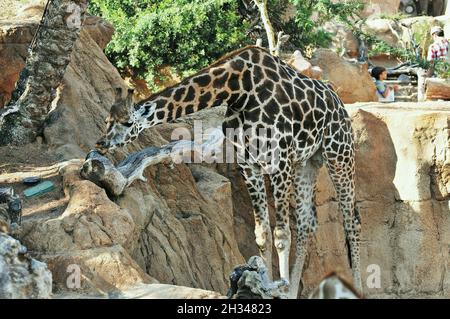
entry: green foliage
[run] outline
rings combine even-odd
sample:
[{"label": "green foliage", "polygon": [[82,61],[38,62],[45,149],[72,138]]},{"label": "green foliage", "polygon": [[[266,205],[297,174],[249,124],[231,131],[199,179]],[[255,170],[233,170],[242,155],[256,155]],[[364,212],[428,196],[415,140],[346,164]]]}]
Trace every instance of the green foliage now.
[{"label": "green foliage", "polygon": [[156,89],[154,83],[162,79],[155,79],[159,74],[158,70],[163,67],[170,66],[174,72],[184,77],[204,67],[224,54],[246,44],[245,30],[249,26],[237,14],[236,1],[230,0],[210,0],[206,1],[192,0],[91,0],[90,9],[92,13],[102,16],[111,22],[116,28],[115,35],[105,51],[117,67],[123,71],[127,71],[134,76],[143,78]]},{"label": "green foliage", "polygon": [[[90,0],[89,12],[103,17],[114,25],[115,29],[114,37],[107,47],[106,52],[110,60],[125,74],[145,79],[152,89],[159,89],[156,83],[161,83],[161,68],[170,67],[172,72],[182,77],[192,74],[228,52],[248,44],[253,44],[255,39],[248,36],[251,21],[246,21],[238,12],[238,0]],[[331,0],[268,0],[268,8],[270,17],[276,32],[282,30],[291,36],[290,41],[291,49],[299,49],[305,51],[311,47],[328,46],[333,35],[323,29],[324,22],[337,20],[349,23],[356,13],[364,7],[362,0],[353,0],[337,3]],[[296,12],[286,21],[286,15],[289,2],[295,6]]]},{"label": "green foliage", "polygon": [[351,0],[344,2],[339,2],[335,3],[331,0],[290,0],[297,10],[296,15],[281,25],[281,29],[287,34],[291,35],[290,42],[291,46],[298,48],[305,52],[308,47],[328,47],[334,35],[323,28],[325,23],[331,21],[338,21],[350,25],[354,24],[354,19],[358,17],[358,13],[364,8],[364,3],[359,0]]},{"label": "green foliage", "polygon": [[434,70],[438,78],[449,79],[450,79],[450,63],[445,61],[438,61],[434,63]]},{"label": "green foliage", "polygon": [[379,18],[381,19],[385,19],[392,20],[397,22],[399,21],[410,17],[410,15],[408,15],[402,12],[398,12],[400,13],[392,14],[380,14]]},{"label": "green foliage", "polygon": [[[432,42],[432,39],[429,32],[433,25],[426,21],[424,21],[413,25],[411,33],[414,40],[419,46],[419,50],[421,51],[420,57],[416,57],[412,43],[407,43],[405,48],[390,45],[386,42],[375,37],[374,35],[366,33],[360,30],[354,30],[354,32],[358,34],[358,36],[363,38],[370,47],[369,57],[371,57],[382,54],[386,54],[399,59],[400,61],[405,62],[409,61],[416,64],[423,69],[430,69],[432,66],[430,62],[426,60],[429,46]],[[441,61],[434,65],[435,71],[438,76],[444,78],[448,78],[449,68],[448,63]]]}]

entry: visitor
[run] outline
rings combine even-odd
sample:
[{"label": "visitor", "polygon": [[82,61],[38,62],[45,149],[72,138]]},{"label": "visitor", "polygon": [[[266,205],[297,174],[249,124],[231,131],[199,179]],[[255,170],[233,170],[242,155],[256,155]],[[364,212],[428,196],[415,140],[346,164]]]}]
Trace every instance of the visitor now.
[{"label": "visitor", "polygon": [[387,72],[386,68],[382,67],[376,67],[372,69],[371,73],[372,77],[376,80],[375,82],[377,93],[378,98],[380,102],[394,102],[395,100],[395,92],[397,92],[398,88],[398,86],[389,86],[384,82],[387,78]]},{"label": "visitor", "polygon": [[440,60],[447,60],[449,52],[449,41],[444,38],[444,32],[442,28],[438,26],[432,27],[430,32],[433,39],[433,43],[430,46],[428,50],[428,55],[427,60],[430,62],[434,62]]}]

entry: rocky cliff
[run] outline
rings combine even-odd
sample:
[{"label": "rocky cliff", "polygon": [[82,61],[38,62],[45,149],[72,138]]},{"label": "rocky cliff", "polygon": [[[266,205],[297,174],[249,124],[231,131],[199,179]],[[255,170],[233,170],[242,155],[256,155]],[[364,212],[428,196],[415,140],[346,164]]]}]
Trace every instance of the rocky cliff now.
[{"label": "rocky cliff", "polygon": [[[215,298],[225,294],[228,287],[228,276],[235,266],[257,252],[253,231],[253,219],[249,197],[236,166],[232,164],[180,164],[173,166],[163,163],[147,169],[145,173],[148,182],[135,181],[120,198],[109,198],[104,190],[78,176],[81,162],[105,128],[104,120],[112,103],[114,87],[125,86],[118,73],[103,54],[102,49],[112,31],[103,21],[92,18],[91,28],[85,27],[78,42],[53,111],[48,118],[43,139],[25,148],[11,147],[0,148],[0,186],[13,186],[20,195],[25,187],[19,181],[26,175],[39,175],[54,182],[56,190],[39,198],[25,199],[23,223],[17,237],[28,249],[31,256],[46,263],[53,276],[53,293],[55,297],[92,296]],[[450,297],[450,212],[449,107],[443,103],[407,104],[385,104],[367,103],[346,106],[352,117],[357,145],[357,198],[362,220],[362,268],[364,281],[371,273],[370,265],[377,265],[381,272],[381,287],[364,289],[367,297]],[[342,220],[326,170],[321,169],[316,200],[318,208],[319,228],[309,247],[309,254],[302,282],[305,297],[329,271],[340,270],[349,274]],[[128,148],[115,153],[113,160],[118,161],[128,154],[149,145],[167,144],[174,128],[185,127],[191,129],[194,120],[202,120],[204,129],[218,126],[225,110],[219,108],[196,114],[179,122],[151,129]],[[0,63],[24,58],[28,25],[23,25],[23,37],[13,41],[8,35],[20,34],[22,25],[2,22]],[[0,74],[0,83],[13,83],[18,74],[17,70]],[[69,285],[68,280],[77,266],[81,272],[80,286]],[[4,96],[13,89],[10,84]],[[75,160],[62,166],[65,160]],[[176,287],[185,286],[202,290]]]}]

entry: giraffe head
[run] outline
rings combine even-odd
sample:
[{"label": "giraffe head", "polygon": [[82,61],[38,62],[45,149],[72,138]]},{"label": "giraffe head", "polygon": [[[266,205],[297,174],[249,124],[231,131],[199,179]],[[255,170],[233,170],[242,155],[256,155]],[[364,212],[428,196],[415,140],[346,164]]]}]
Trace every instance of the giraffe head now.
[{"label": "giraffe head", "polygon": [[115,100],[111,108],[109,116],[106,119],[106,133],[96,144],[96,148],[102,155],[118,147],[123,146],[132,141],[136,138],[142,130],[150,126],[145,115],[149,115],[156,108],[156,104],[152,104],[141,106],[138,104],[135,105],[133,101],[133,94],[134,90],[129,89],[125,98],[122,97],[122,88],[116,88],[116,92]]},{"label": "giraffe head", "polygon": [[324,278],[317,289],[310,295],[309,299],[360,299],[362,298],[352,285],[345,279],[341,276],[334,272],[332,272]]}]

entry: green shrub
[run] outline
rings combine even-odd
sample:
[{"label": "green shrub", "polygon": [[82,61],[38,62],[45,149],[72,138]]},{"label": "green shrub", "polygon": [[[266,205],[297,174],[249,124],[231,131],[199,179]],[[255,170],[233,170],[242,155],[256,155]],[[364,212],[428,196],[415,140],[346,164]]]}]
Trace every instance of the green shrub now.
[{"label": "green shrub", "polygon": [[438,78],[449,79],[450,79],[450,63],[445,61],[436,61],[434,65],[434,70]]},{"label": "green shrub", "polygon": [[339,2],[335,3],[331,0],[290,0],[297,10],[297,14],[292,18],[285,22],[280,26],[283,31],[291,36],[289,44],[294,49],[300,49],[304,52],[310,47],[329,47],[334,34],[326,31],[323,27],[326,22],[333,21],[343,22],[348,25],[353,25],[359,14],[364,7],[364,3],[359,0],[351,0],[344,2]]},{"label": "green shrub", "polygon": [[[243,46],[254,43],[254,39],[248,36],[251,21],[247,21],[238,13],[238,0],[90,0],[89,12],[103,17],[112,23],[116,29],[112,40],[106,48],[106,53],[115,66],[125,74],[145,79],[153,90],[160,89],[155,83],[162,83],[160,68],[170,67],[173,74],[184,77],[206,66],[226,53]],[[351,0],[336,4],[331,0],[268,0],[269,13],[276,32],[282,30],[291,36],[290,48],[305,51],[310,47],[328,46],[333,35],[324,31],[322,27],[325,22],[336,19],[347,21],[364,6],[359,0]],[[297,8],[296,14],[286,22],[285,17],[289,1]]]},{"label": "green shrub", "polygon": [[112,23],[116,29],[114,37],[107,47],[106,52],[111,61],[121,70],[131,74],[136,77],[144,78],[154,89],[159,89],[153,85],[159,68],[170,66],[173,72],[183,77],[192,73],[204,67],[224,54],[237,48],[247,43],[245,31],[249,25],[238,16],[236,8],[236,1],[226,0],[195,1],[189,0],[146,0],[142,1],[126,0],[91,0],[90,9],[92,13],[102,16]]}]

